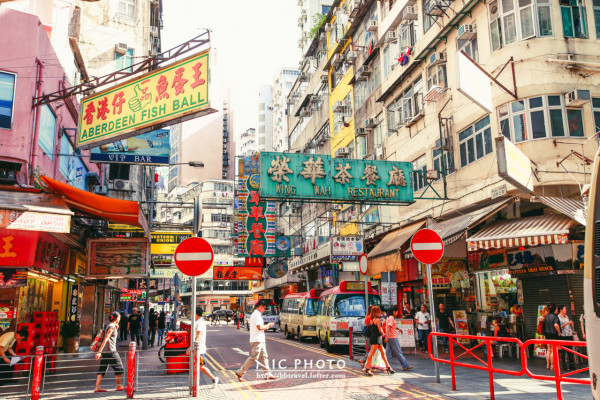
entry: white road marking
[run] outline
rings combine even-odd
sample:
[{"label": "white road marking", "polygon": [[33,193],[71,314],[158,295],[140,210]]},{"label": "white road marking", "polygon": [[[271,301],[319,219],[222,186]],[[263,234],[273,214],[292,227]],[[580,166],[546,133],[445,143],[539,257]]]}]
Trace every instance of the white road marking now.
[{"label": "white road marking", "polygon": [[241,350],[242,349],[237,348],[233,348],[231,349],[238,353],[246,356],[249,356],[249,352]]}]

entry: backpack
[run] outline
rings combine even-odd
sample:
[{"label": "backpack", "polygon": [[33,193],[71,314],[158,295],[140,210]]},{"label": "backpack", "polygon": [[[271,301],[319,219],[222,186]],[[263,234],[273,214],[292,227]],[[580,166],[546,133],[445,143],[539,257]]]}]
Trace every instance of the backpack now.
[{"label": "backpack", "polygon": [[94,352],[98,352],[102,343],[104,339],[105,334],[105,330],[103,329],[99,330],[90,346],[90,349]]}]

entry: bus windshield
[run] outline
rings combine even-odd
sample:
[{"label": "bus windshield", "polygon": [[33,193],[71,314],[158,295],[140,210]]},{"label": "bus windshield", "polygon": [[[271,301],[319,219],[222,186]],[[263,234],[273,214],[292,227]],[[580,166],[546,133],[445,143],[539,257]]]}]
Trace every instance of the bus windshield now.
[{"label": "bus windshield", "polygon": [[317,315],[318,311],[318,299],[306,299],[305,305],[306,304],[305,310],[306,309],[305,315],[309,316],[313,316]]},{"label": "bus windshield", "polygon": [[267,316],[278,315],[278,310],[276,305],[267,305],[264,312],[262,314],[263,316]]},{"label": "bus windshield", "polygon": [[[335,296],[333,308],[333,317],[364,317],[366,314],[364,294],[340,294]],[[369,295],[369,304],[379,306],[381,305],[381,301],[379,295]]]}]

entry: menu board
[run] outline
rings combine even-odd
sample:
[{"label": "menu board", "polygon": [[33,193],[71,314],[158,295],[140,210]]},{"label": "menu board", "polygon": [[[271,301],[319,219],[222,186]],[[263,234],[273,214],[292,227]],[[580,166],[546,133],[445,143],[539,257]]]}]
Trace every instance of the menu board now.
[{"label": "menu board", "polygon": [[[454,310],[453,313],[455,325],[456,334],[465,335],[469,335],[469,327],[466,312],[463,310]],[[459,338],[458,341],[464,343],[469,343],[470,341],[469,339]]]},{"label": "menu board", "polygon": [[150,257],[148,240],[144,238],[116,238],[114,239],[92,239],[88,240],[88,266],[87,277],[92,278],[124,277],[133,278],[139,278],[147,276]]},{"label": "menu board", "polygon": [[[534,349],[533,356],[539,358],[546,358],[546,350],[545,345],[535,344]],[[543,321],[548,312],[547,306],[543,305],[539,305],[538,310],[536,328],[540,321]],[[535,339],[545,339],[545,335],[539,335],[536,331],[535,335]]]},{"label": "menu board", "polygon": [[414,321],[411,319],[400,319],[397,324],[398,334],[398,340],[401,347],[415,347],[415,342]]}]

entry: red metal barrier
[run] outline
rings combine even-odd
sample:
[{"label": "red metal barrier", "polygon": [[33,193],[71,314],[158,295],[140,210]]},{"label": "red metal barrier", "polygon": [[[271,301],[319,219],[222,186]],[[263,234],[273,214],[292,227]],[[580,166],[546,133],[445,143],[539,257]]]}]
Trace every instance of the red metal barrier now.
[{"label": "red metal barrier", "polygon": [[240,321],[238,317],[237,322],[237,328],[239,331],[239,327]]},{"label": "red metal barrier", "polygon": [[136,343],[132,341],[129,345],[128,358],[127,383],[127,398],[132,399],[135,391],[136,371]]},{"label": "red metal barrier", "polygon": [[36,349],[34,359],[32,383],[31,392],[31,400],[39,400],[42,382],[42,374],[44,366],[44,346],[37,346]]},{"label": "red metal barrier", "polygon": [[[522,342],[518,338],[464,335],[435,332],[430,332],[428,339],[428,350],[432,361],[451,365],[452,390],[456,390],[456,383],[455,370],[456,366],[487,371],[489,376],[490,392],[490,399],[495,400],[493,378],[494,373],[518,376],[527,375],[534,379],[555,381],[557,388],[557,400],[563,400],[561,382],[583,384],[591,384],[589,379],[570,378],[571,375],[585,371],[590,368],[585,368],[567,373],[561,375],[560,370],[559,350],[567,351],[587,359],[587,356],[570,349],[567,347],[585,347],[587,343],[581,342],[539,339]],[[552,344],[555,369],[555,376],[533,374],[528,368],[527,347],[533,344]],[[493,367],[493,353],[492,344],[497,342],[517,344],[522,368],[517,371],[497,368]],[[437,336],[449,338],[449,358],[434,357],[432,350],[432,340],[437,340]],[[485,345],[487,352],[487,363],[472,352]],[[466,339],[480,341],[476,346],[467,348],[457,339]],[[480,364],[472,364],[456,360],[469,355],[480,362]],[[464,351],[457,356],[455,354],[455,345]]]},{"label": "red metal barrier", "polygon": [[353,360],[353,328],[351,325],[349,328],[349,359],[352,360]]}]

